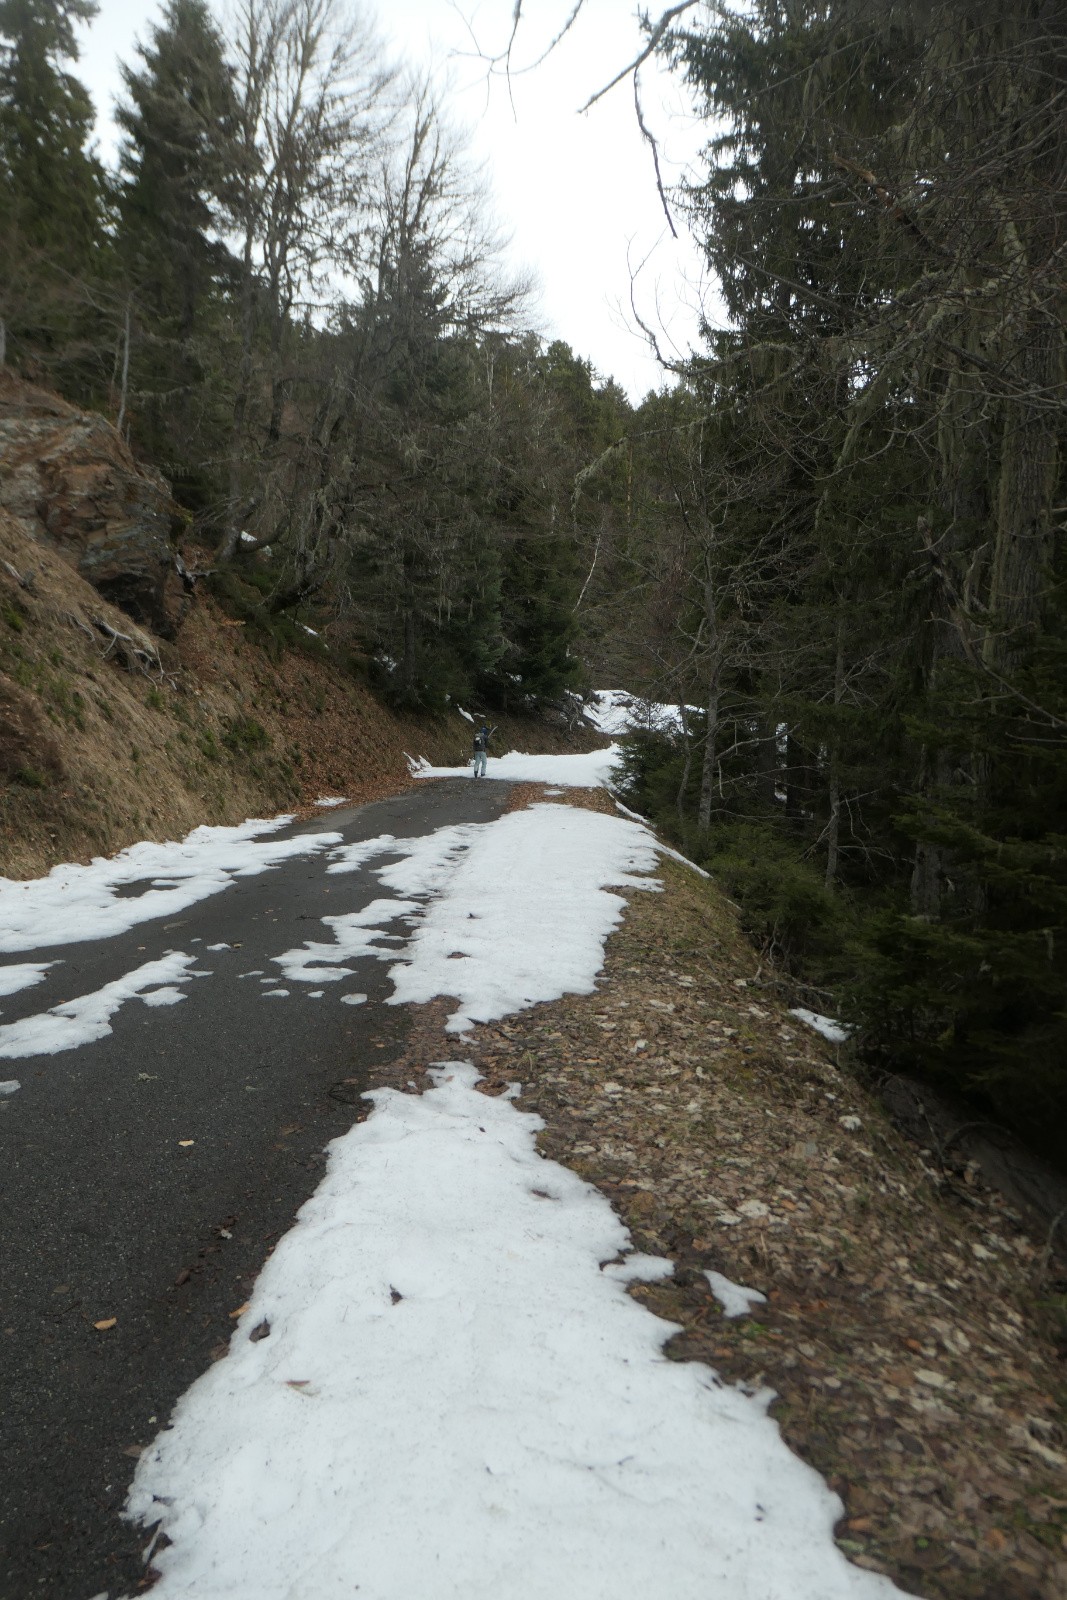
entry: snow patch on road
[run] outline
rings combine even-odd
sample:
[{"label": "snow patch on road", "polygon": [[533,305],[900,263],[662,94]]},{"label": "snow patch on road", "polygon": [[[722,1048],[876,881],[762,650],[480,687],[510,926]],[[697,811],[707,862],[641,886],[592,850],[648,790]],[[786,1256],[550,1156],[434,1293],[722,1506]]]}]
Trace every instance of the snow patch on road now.
[{"label": "snow patch on road", "polygon": [[[446,826],[427,836],[401,839],[386,835],[333,851],[328,873],[345,873],[381,854],[396,857],[372,871],[397,898],[377,899],[358,912],[321,919],[333,935],[333,942],[312,941],[272,958],[289,982],[333,982],[354,973],[346,962],[363,957],[400,958],[389,972],[395,989],[389,1004],[420,1003],[444,995],[460,1002],[446,1028],[456,1033],[564,994],[592,992],[602,964],[604,941],[620,920],[626,903],[612,888],[660,888],[648,877],[660,854],[676,855],[641,824],[566,805],[541,804],[490,823]],[[405,921],[413,929],[403,950],[390,949],[404,940],[383,930],[392,922]]]},{"label": "snow patch on road", "polygon": [[396,842],[392,834],[383,834],[368,840],[363,840],[350,844],[343,844],[330,852],[330,863],[326,871],[335,874],[358,870],[369,860],[382,853]]},{"label": "snow patch on road", "polygon": [[144,1004],[150,1007],[173,1005],[185,1000],[187,996],[184,991],[172,986],[166,986],[148,993],[143,993],[139,996]]},{"label": "snow patch on road", "polygon": [[15,963],[0,967],[0,998],[9,996],[40,983],[49,969],[58,963],[54,962]]},{"label": "snow patch on road", "polygon": [[321,920],[333,933],[335,942],[307,941],[302,947],[293,949],[270,959],[282,968],[283,977],[289,982],[310,983],[332,982],[353,975],[354,969],[343,964],[348,960],[368,955],[390,960],[396,955],[395,945],[401,936],[388,934],[382,931],[385,926],[399,918],[410,917],[420,909],[414,900],[376,899],[359,911],[326,917]]},{"label": "snow patch on road", "polygon": [[69,863],[56,866],[47,876],[23,882],[0,877],[0,954],[113,937],[147,921],[172,916],[231,886],[235,878],[256,875],[290,858],[322,850],[341,841],[339,833],[304,834],[286,839],[262,839],[258,836],[275,833],[294,819],[286,815],[271,820],[253,819],[234,827],[197,827],[182,842],[140,842],[109,858],[96,858],[88,865]]},{"label": "snow patch on road", "polygon": [[606,1200],[574,1173],[536,1154],[539,1119],[477,1092],[473,1067],[451,1062],[435,1071],[435,1087],[422,1096],[379,1090],[371,1118],[331,1145],[327,1177],[266,1263],[225,1359],[215,1364],[179,1403],[170,1426],[138,1460],[128,1512],[147,1526],[161,1520],[172,1545],[154,1554],[157,1600],[264,1600],[359,1595],[364,1600],[646,1600],[654,1594],[696,1600],[718,1593],[770,1600],[886,1600],[897,1592],[888,1579],[849,1566],[831,1539],[842,1506],[813,1470],[789,1452],[765,1410],[769,1393],[752,1396],[722,1384],[706,1366],[665,1360],[662,1346],[674,1330],[626,1294],[622,1274],[599,1263],[629,1259],[630,1237]]},{"label": "snow patch on road", "polygon": [[111,1034],[110,1018],[126,1001],[139,997],[149,1004],[173,1003],[155,998],[148,990],[164,995],[181,993],[165,986],[194,977],[190,970],[197,957],[174,950],[162,958],[148,962],[94,992],[60,1004],[49,1010],[0,1027],[0,1059],[16,1059],[71,1050]]},{"label": "snow patch on road", "polygon": [[[657,842],[647,829],[614,817],[569,806],[542,804],[464,832],[469,845],[463,855],[453,851],[450,872],[416,928],[402,963],[390,969],[395,991],[389,1004],[422,1003],[442,995],[455,997],[460,1005],[446,1025],[448,1032],[459,1032],[564,994],[592,992],[603,961],[604,941],[621,919],[626,901],[609,888],[660,888],[646,876],[657,864]],[[379,875],[397,875],[418,893],[420,858],[415,852],[408,862]]]}]

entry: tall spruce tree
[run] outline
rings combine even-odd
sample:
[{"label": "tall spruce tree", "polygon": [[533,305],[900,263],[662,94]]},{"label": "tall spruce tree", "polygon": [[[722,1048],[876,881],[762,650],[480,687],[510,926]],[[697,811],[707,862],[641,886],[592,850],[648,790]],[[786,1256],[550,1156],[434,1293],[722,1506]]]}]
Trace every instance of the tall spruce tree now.
[{"label": "tall spruce tree", "polygon": [[152,26],[150,44],[140,47],[141,69],[124,66],[122,72],[127,98],[116,110],[116,119],[126,136],[121,153],[119,189],[119,242],[124,264],[144,313],[182,342],[192,335],[199,306],[228,269],[229,257],[219,238],[224,228],[223,205],[233,181],[235,114],[232,73],[225,61],[222,42],[204,0],[168,0],[161,22]]},{"label": "tall spruce tree", "polygon": [[[94,0],[0,0],[0,341],[7,359],[66,376],[71,392],[83,396],[94,392],[98,332],[87,309],[82,276],[97,272],[106,209],[103,173],[87,146],[94,122],[90,95],[68,68],[78,55],[75,25],[96,15]],[[76,351],[73,371],[66,362],[72,347]]]},{"label": "tall spruce tree", "polygon": [[86,149],[93,125],[93,107],[86,89],[66,67],[79,56],[74,26],[96,15],[95,0],[0,0],[0,181],[4,206],[3,229],[16,235],[23,247],[61,258],[72,271],[84,263],[98,237],[101,202],[101,169]]},{"label": "tall spruce tree", "polygon": [[220,440],[226,432],[220,365],[225,329],[224,296],[233,265],[223,240],[227,200],[233,181],[236,110],[231,71],[226,62],[222,42],[203,0],[170,0],[140,53],[141,68],[123,67],[126,98],[115,114],[124,134],[117,190],[116,248],[123,292],[123,387],[117,406],[140,450],[166,469],[181,497],[196,510],[221,493]]}]

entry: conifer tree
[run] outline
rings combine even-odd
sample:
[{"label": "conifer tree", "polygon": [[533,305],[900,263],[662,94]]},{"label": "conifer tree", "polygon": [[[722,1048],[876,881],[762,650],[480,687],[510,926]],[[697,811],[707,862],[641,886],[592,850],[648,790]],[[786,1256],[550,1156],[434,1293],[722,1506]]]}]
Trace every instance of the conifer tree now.
[{"label": "conifer tree", "polygon": [[68,68],[78,57],[75,23],[91,20],[97,10],[93,0],[0,0],[0,351],[9,362],[40,364],[58,376],[73,346],[78,373],[67,369],[68,389],[79,397],[93,393],[99,331],[88,308],[83,277],[97,273],[106,210],[103,172],[87,147],[94,120],[89,94]]},{"label": "conifer tree", "polygon": [[84,264],[98,236],[101,200],[101,170],[86,148],[93,125],[93,108],[86,89],[66,67],[78,57],[74,24],[90,20],[96,13],[95,0],[0,0],[0,183],[2,187],[5,235],[17,234],[22,247],[61,257],[70,270]]},{"label": "conifer tree", "polygon": [[126,136],[121,155],[119,198],[119,244],[126,268],[143,311],[183,341],[191,335],[200,303],[226,271],[229,257],[218,237],[224,228],[223,205],[233,181],[235,114],[232,74],[225,61],[222,44],[204,0],[168,0],[160,23],[152,26],[150,44],[140,47],[141,69],[121,69],[128,99],[117,108],[116,119]]},{"label": "conifer tree", "polygon": [[123,307],[123,385],[115,409],[128,423],[138,449],[165,469],[185,502],[196,510],[220,493],[219,446],[227,428],[221,370],[225,348],[225,293],[234,265],[221,237],[226,227],[226,201],[233,184],[235,113],[232,73],[224,58],[223,45],[203,0],[171,0],[140,50],[141,67],[123,67],[126,100],[117,108],[117,120],[124,133],[117,190],[116,250]]},{"label": "conifer tree", "polygon": [[[771,950],[815,982],[850,982],[870,1055],[953,1083],[1043,1141],[1051,1108],[1067,1109],[1063,1007],[1067,879],[1060,818],[1067,779],[1063,507],[1067,437],[1067,297],[1060,242],[1067,219],[1067,140],[1062,112],[1067,23],[1052,0],[988,7],[964,0],[906,1],[877,13],[860,0],[795,7],[762,1],[678,23],[667,46],[716,126],[705,181],[690,193],[693,220],[722,286],[730,317],[687,376],[702,413],[690,495],[678,497],[674,546],[690,559],[674,610],[678,641],[690,643],[687,690],[702,701],[703,783],[669,750],[692,848],[713,857]],[[715,658],[725,618],[741,646]]]}]

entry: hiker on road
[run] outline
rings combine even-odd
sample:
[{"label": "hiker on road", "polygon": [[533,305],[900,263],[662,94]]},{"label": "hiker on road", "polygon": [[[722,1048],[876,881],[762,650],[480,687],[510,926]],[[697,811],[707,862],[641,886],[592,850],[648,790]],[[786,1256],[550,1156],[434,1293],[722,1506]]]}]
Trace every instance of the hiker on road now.
[{"label": "hiker on road", "polygon": [[475,733],[473,743],[473,777],[486,777],[487,765],[487,754],[488,744],[492,734],[496,731],[495,727],[490,729],[483,720]]}]

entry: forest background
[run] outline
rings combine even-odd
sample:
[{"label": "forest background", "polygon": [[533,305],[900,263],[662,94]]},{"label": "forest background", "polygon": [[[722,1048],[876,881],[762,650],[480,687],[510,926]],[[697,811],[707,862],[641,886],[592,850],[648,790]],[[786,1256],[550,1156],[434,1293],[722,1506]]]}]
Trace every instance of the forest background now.
[{"label": "forest background", "polygon": [[455,699],[485,710],[557,704],[599,679],[681,707],[679,722],[628,741],[626,781],[633,800],[728,885],[771,969],[818,1008],[844,1011],[869,1068],[906,1068],[957,1091],[1061,1160],[1067,1109],[1067,670],[1064,512],[1067,17],[1056,0],[837,0],[677,5],[646,21],[634,55],[655,51],[687,85],[709,128],[703,171],[665,202],[701,241],[726,309],[689,360],[665,363],[665,386],[637,405],[566,346],[531,332],[528,287],[505,273],[484,188],[431,85],[388,68],[367,24],[338,0],[237,0],[224,23],[200,0],[171,0],[124,73],[119,165],[105,171],[92,153],[93,106],[76,73],[75,23],[92,18],[92,0],[0,0],[0,360],[104,414],[173,485],[185,548],[201,551],[216,594],[253,629],[294,649],[317,639],[397,704],[434,710]]}]

